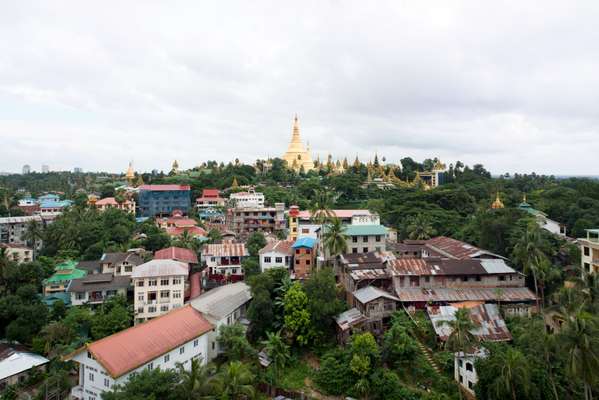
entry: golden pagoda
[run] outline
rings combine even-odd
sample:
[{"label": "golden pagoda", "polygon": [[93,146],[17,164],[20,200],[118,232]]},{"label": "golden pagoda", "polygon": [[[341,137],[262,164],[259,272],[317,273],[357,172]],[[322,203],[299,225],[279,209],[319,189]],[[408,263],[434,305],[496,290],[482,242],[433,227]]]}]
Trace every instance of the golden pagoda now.
[{"label": "golden pagoda", "polygon": [[313,170],[314,166],[311,156],[308,150],[306,150],[301,140],[299,128],[299,123],[297,114],[294,119],[291,143],[290,141],[287,151],[282,157],[287,163],[288,167],[294,169],[297,173],[302,167],[305,172]]},{"label": "golden pagoda", "polygon": [[178,173],[179,168],[179,164],[178,164],[177,160],[173,160],[175,161],[172,163],[172,167],[171,172],[176,173],[174,174]]},{"label": "golden pagoda", "polygon": [[132,166],[132,162],[129,162],[129,165],[126,174],[126,178],[130,187],[133,183],[133,179],[135,178],[135,173]]},{"label": "golden pagoda", "polygon": [[496,197],[494,201],[491,206],[492,209],[502,209],[505,207],[499,196],[499,192],[497,192],[496,195]]}]

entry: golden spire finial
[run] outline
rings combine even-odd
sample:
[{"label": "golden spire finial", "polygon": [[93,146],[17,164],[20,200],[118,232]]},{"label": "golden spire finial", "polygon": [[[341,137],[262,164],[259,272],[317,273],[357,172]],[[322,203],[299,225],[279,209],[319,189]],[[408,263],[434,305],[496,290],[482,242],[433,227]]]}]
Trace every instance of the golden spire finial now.
[{"label": "golden spire finial", "polygon": [[492,209],[500,209],[504,208],[504,205],[500,198],[499,193],[499,191],[496,192],[496,197],[494,201],[491,206]]}]

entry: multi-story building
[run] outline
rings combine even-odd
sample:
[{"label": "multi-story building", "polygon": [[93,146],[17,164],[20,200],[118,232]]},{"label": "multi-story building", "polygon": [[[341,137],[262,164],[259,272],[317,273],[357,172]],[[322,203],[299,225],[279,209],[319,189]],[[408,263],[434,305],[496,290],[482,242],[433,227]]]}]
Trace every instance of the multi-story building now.
[{"label": "multi-story building", "polygon": [[155,252],[154,259],[169,259],[181,262],[186,263],[190,266],[190,268],[198,264],[198,258],[196,252],[190,249],[177,247],[167,247],[169,248],[162,249]]},{"label": "multi-story building", "polygon": [[39,203],[40,207],[40,215],[50,214],[48,215],[58,214],[63,212],[65,208],[69,207],[73,202],[70,200],[60,200],[60,197],[56,194],[50,194],[42,195],[37,199]]},{"label": "multi-story building", "polygon": [[95,206],[98,210],[102,212],[108,209],[113,208],[121,210],[135,215],[136,209],[136,205],[134,200],[125,199],[124,201],[119,203],[114,197],[108,197],[99,200],[95,202]]},{"label": "multi-story building", "polygon": [[166,313],[176,308],[181,307],[184,303],[185,286],[189,272],[189,268],[188,264],[172,260],[153,260],[135,267],[131,276],[134,289],[134,305],[135,323],[137,324]]},{"label": "multi-story building", "polygon": [[225,277],[231,276],[241,278],[245,274],[241,265],[245,258],[249,257],[249,253],[244,243],[237,243],[226,241],[221,243],[209,244],[204,245],[201,252],[202,261],[207,267],[209,275],[213,275]]},{"label": "multi-story building", "polygon": [[526,212],[534,217],[539,227],[546,230],[551,233],[558,236],[566,237],[566,228],[565,224],[560,223],[549,218],[547,214],[542,211],[538,210],[534,208],[530,204],[526,202],[526,197],[524,197],[523,202],[519,204],[518,208]]},{"label": "multi-story building", "polygon": [[[42,217],[38,215],[31,216],[7,217],[0,218],[0,243],[20,245],[28,245],[27,234],[28,224],[32,222],[43,223]],[[41,248],[41,240],[37,245]]]},{"label": "multi-story building", "polygon": [[41,172],[44,173],[48,173],[50,172],[49,165],[43,164],[42,164],[41,168]]},{"label": "multi-story building", "polygon": [[24,166],[23,164],[22,170],[22,174],[24,175],[29,174],[31,173],[31,169],[30,165],[26,164]]},{"label": "multi-story building", "polygon": [[87,275],[87,270],[77,269],[77,262],[70,260],[56,265],[54,274],[43,282],[43,294],[46,296],[50,294],[61,293],[65,293],[72,280],[82,278]]},{"label": "multi-story building", "polygon": [[478,381],[478,377],[475,366],[477,360],[481,358],[485,358],[488,356],[488,352],[483,348],[479,348],[474,353],[456,352],[454,356],[454,378],[464,390],[466,390],[473,398],[475,395],[474,387]]},{"label": "multi-story building", "polygon": [[462,241],[443,236],[439,236],[426,240],[408,240],[398,243],[394,243],[389,246],[388,250],[392,251],[398,258],[427,258],[431,257],[455,259],[504,259],[506,258]]},{"label": "multi-story building", "polygon": [[40,207],[39,203],[36,199],[29,197],[18,200],[18,204],[17,207],[22,210],[27,216],[36,215],[40,213]]},{"label": "multi-story building", "polygon": [[292,246],[293,251],[292,278],[297,279],[306,279],[310,274],[315,265],[316,255],[316,239],[309,237],[299,237]]},{"label": "multi-story building", "polygon": [[[296,240],[299,234],[299,215],[300,213],[299,206],[290,206],[288,214],[288,234],[287,239],[292,241]],[[309,230],[306,230],[306,234],[309,234]]]},{"label": "multi-story building", "polygon": [[95,274],[87,275],[81,278],[73,279],[68,286],[67,291],[71,297],[71,304],[76,306],[86,304],[94,305],[101,304],[111,297],[119,295],[126,298],[129,289],[131,285],[131,278],[128,276],[114,276],[110,273]]},{"label": "multi-story building", "polygon": [[250,287],[243,282],[235,282],[237,283],[227,284],[210,290],[190,301],[191,306],[198,311],[209,321],[214,325],[215,329],[208,333],[208,350],[207,357],[208,361],[212,361],[222,350],[217,341],[220,327],[237,323],[245,317],[248,304],[252,297]]},{"label": "multi-story building", "polygon": [[202,314],[190,306],[185,306],[147,322],[119,332],[86,345],[67,356],[66,359],[74,361],[78,367],[78,383],[71,391],[71,398],[78,400],[96,400],[101,398],[103,392],[109,391],[116,385],[124,385],[132,374],[154,369],[169,370],[176,369],[179,364],[186,370],[191,370],[191,360],[198,360],[203,366],[208,362],[208,335],[215,327]]},{"label": "multi-story building", "polygon": [[[298,211],[297,214],[297,236],[309,236],[314,238],[318,238],[318,231],[322,228],[322,224],[317,223],[313,218],[311,211],[307,210]],[[342,223],[347,225],[352,224],[352,220],[354,216],[360,216],[364,217],[374,215],[369,210],[361,209],[351,209],[349,210],[330,210],[330,216],[335,217],[340,219]],[[292,206],[289,211],[290,223],[290,229],[294,212],[292,212],[292,208],[297,206]]]},{"label": "multi-story building", "polygon": [[135,267],[144,263],[144,261],[142,257],[136,253],[130,251],[126,252],[104,253],[99,261],[102,273],[106,274],[108,273],[117,276],[131,276]]},{"label": "multi-story building", "polygon": [[[345,233],[348,237],[347,242],[348,252],[352,254],[374,252],[384,252],[386,249],[386,244],[387,228],[380,224],[380,219],[378,215],[370,213],[354,213],[351,218],[351,224],[345,226]],[[319,239],[319,251],[322,256],[320,261],[330,260],[331,256],[328,250],[324,245],[323,237],[328,226],[324,225],[321,229],[317,230],[317,234]]]},{"label": "multi-story building", "polygon": [[196,207],[199,212],[210,210],[225,206],[225,198],[220,197],[220,193],[218,189],[203,189],[202,196],[196,199]]},{"label": "multi-story building", "polygon": [[254,232],[273,233],[284,231],[286,229],[285,210],[285,203],[275,203],[275,207],[264,207],[252,208],[248,207],[238,208],[230,208],[227,212],[227,224],[229,229],[239,235],[248,235]]},{"label": "multi-story building", "polygon": [[174,210],[179,210],[186,214],[189,213],[191,206],[191,190],[189,185],[181,185],[170,184],[166,185],[143,185],[139,187],[139,193],[138,197],[139,205],[139,212],[142,217],[167,216],[171,215]]},{"label": "multi-story building", "polygon": [[587,234],[586,238],[579,238],[578,241],[581,251],[581,266],[584,272],[589,273],[596,273],[599,269],[599,229],[586,229]]},{"label": "multi-story building", "polygon": [[278,240],[269,243],[259,251],[259,259],[261,271],[263,272],[269,269],[276,268],[282,268],[291,269],[292,255],[292,248],[293,242],[286,240]]},{"label": "multi-story building", "polygon": [[229,198],[229,202],[231,207],[236,208],[263,208],[265,201],[265,197],[263,193],[255,192],[252,188],[246,192],[242,192],[232,193]]},{"label": "multi-story building", "polygon": [[22,245],[12,244],[0,243],[0,249],[4,249],[6,257],[10,260],[14,261],[18,263],[24,263],[33,261],[33,250],[26,246]]}]

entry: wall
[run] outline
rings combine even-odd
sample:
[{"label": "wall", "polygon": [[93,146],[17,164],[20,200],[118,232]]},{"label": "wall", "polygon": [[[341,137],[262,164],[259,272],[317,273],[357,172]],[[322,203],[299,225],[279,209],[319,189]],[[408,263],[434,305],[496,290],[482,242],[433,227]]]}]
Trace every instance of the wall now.
[{"label": "wall", "polygon": [[[260,267],[262,272],[268,269],[277,268],[290,268],[291,262],[291,256],[286,254],[275,252],[267,252],[269,253],[264,253],[260,255]],[[270,263],[264,260],[270,256]],[[281,262],[277,262],[277,258],[281,258]]]},{"label": "wall", "polygon": [[[348,248],[348,253],[360,253],[378,251],[386,251],[385,236],[383,235],[371,235],[365,236],[359,235],[359,236],[351,236],[347,242]],[[363,251],[365,247],[368,251]],[[356,242],[353,241],[355,237]],[[377,238],[379,239],[377,242]]]},{"label": "wall", "polygon": [[[180,275],[181,276],[159,277],[136,279],[133,280],[134,290],[134,304],[135,322],[136,324],[144,321],[149,318],[156,317],[165,313],[175,308],[183,306],[184,300],[184,293],[186,276]],[[156,293],[156,300],[150,301],[148,295],[151,291]],[[149,286],[150,280],[156,280],[156,286]],[[160,297],[163,291],[169,292],[167,297]],[[179,284],[173,284],[173,279],[179,279]],[[168,280],[168,284],[164,285],[160,282],[163,280]],[[149,307],[155,307],[155,312],[150,312]],[[140,281],[143,282],[143,286],[138,286]],[[178,291],[180,297],[175,297]]]}]

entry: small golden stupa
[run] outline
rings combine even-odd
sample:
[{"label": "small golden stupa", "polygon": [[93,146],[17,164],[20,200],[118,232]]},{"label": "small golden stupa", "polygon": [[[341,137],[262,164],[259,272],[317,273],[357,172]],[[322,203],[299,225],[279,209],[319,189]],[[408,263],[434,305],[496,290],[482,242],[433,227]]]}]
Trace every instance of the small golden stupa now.
[{"label": "small golden stupa", "polygon": [[499,192],[497,192],[496,195],[496,197],[494,201],[491,206],[492,209],[502,209],[505,207],[499,196]]}]

